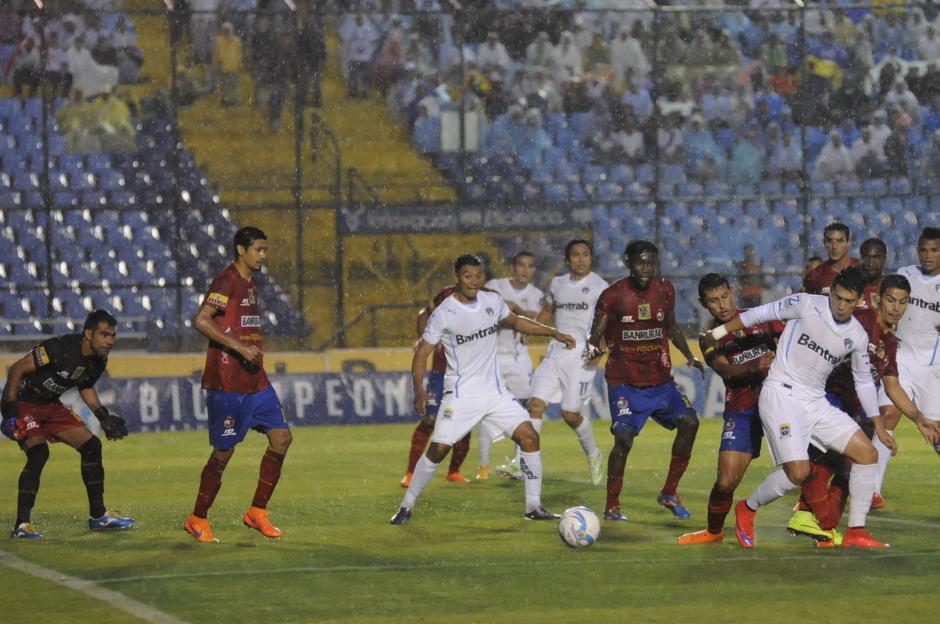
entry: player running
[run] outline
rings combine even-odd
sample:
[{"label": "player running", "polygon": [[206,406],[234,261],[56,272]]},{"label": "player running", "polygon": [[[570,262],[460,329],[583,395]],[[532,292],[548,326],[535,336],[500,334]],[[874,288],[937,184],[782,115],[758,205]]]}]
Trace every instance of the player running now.
[{"label": "player running", "polygon": [[235,450],[251,428],[267,435],[268,446],[261,460],[258,483],[251,505],[242,518],[244,524],[271,538],[279,538],[283,533],[269,521],[267,507],[281,474],[282,465],[292,437],[283,409],[263,367],[263,338],[257,288],[251,274],[260,270],[266,260],[268,245],[265,232],[251,226],[238,229],[233,240],[235,260],[215,277],[193,321],[193,326],[209,340],[202,385],[206,391],[209,437],[213,450],[202,472],[197,498],[192,513],[185,521],[184,528],[199,542],[217,542],[207,518],[208,512],[221,486],[222,475]]},{"label": "player running", "polygon": [[[535,255],[528,251],[520,251],[512,257],[511,264],[512,277],[493,279],[486,283],[486,288],[500,295],[513,314],[532,319],[537,318],[544,305],[544,293],[531,283],[535,274]],[[525,338],[510,328],[500,328],[497,335],[497,349],[499,369],[504,383],[512,395],[525,407],[531,395],[531,382],[533,371],[531,358]],[[482,429],[478,438],[480,459],[476,479],[485,480],[489,478],[490,449],[495,440],[490,440],[485,434],[486,430]],[[517,446],[515,462],[517,466],[519,450]]]},{"label": "player running", "polygon": [[497,331],[500,326],[510,328],[522,334],[550,336],[570,349],[575,347],[576,339],[553,328],[511,313],[500,295],[480,290],[484,282],[482,261],[474,255],[462,255],[455,262],[456,292],[441,303],[430,316],[424,335],[419,342],[412,363],[415,408],[423,417],[426,399],[423,381],[428,357],[439,342],[444,341],[447,362],[443,401],[427,452],[417,463],[412,481],[390,524],[404,524],[410,519],[417,500],[452,445],[477,425],[490,429],[492,436],[506,435],[522,447],[520,464],[525,478],[525,519],[546,520],[559,518],[541,505],[542,470],[538,435],[525,410],[513,398],[501,380],[497,358]]},{"label": "player running", "polygon": [[[743,547],[754,547],[754,519],[756,510],[780,497],[803,482],[811,472],[808,451],[810,441],[843,454],[851,461],[849,525],[842,544],[848,547],[886,547],[864,529],[873,493],[877,454],[870,440],[851,417],[828,402],[825,395],[826,380],[837,365],[850,357],[854,382],[864,414],[880,421],[877,392],[871,373],[867,333],[852,314],[864,290],[865,276],[861,268],[851,267],[841,271],[833,281],[828,296],[796,294],[745,312],[734,319],[705,333],[705,343],[709,348],[727,335],[769,321],[788,321],[779,342],[779,349],[761,390],[758,407],[765,435],[775,463],[782,467],[769,475],[753,493],[735,506],[737,539]],[[885,434],[882,440],[889,448],[894,442]]]},{"label": "player running", "polygon": [[[782,324],[773,322],[759,324],[721,339],[716,347],[709,348],[702,346],[705,361],[722,379],[726,388],[724,414],[724,425],[718,455],[718,476],[708,497],[707,529],[685,534],[676,539],[679,545],[718,542],[723,540],[725,519],[733,503],[733,495],[752,459],[759,457],[763,434],[757,407],[760,388],[774,357],[776,342],[783,329]],[[712,327],[728,322],[743,312],[735,307],[734,292],[725,276],[715,273],[709,273],[701,278],[698,285],[699,302],[713,317]]]},{"label": "player running", "polygon": [[679,518],[688,519],[690,515],[677,493],[677,486],[688,465],[699,424],[698,417],[688,400],[679,390],[671,374],[670,341],[679,349],[689,364],[704,374],[704,365],[692,356],[686,337],[675,321],[675,290],[671,283],[655,275],[658,264],[658,248],[647,240],[633,240],[626,246],[624,258],[630,272],[628,277],[618,280],[600,295],[588,341],[588,355],[595,358],[601,354],[601,338],[605,341],[610,353],[605,369],[614,441],[608,460],[607,495],[604,518],[613,521],[626,521],[619,500],[627,459],[634,441],[650,417],[666,429],[677,429],[667,476],[657,502]]},{"label": "player running", "polygon": [[26,455],[26,462],[19,476],[16,519],[11,534],[11,538],[40,539],[44,536],[32,526],[31,515],[39,488],[42,471],[49,456],[48,442],[63,442],[77,450],[81,458],[81,476],[86,489],[89,506],[88,528],[92,530],[123,529],[134,526],[135,520],[106,510],[104,502],[104,474],[101,440],[89,430],[79,416],[60,401],[61,395],[71,388],[78,388],[79,396],[97,418],[108,440],[118,440],[128,435],[125,421],[102,405],[94,386],[107,367],[109,353],[115,344],[117,321],[109,312],[99,309],[87,315],[81,334],[70,334],[45,340],[9,367],[2,399],[2,432],[17,442]]},{"label": "player running", "polygon": [[[590,420],[580,415],[580,410],[589,397],[590,389],[596,374],[596,362],[585,358],[586,341],[597,298],[609,284],[591,270],[593,249],[588,240],[576,239],[567,243],[563,254],[570,273],[552,278],[544,307],[538,318],[538,322],[547,322],[553,315],[555,324],[561,331],[576,338],[576,348],[569,350],[559,341],[550,342],[545,358],[536,369],[532,378],[532,397],[526,405],[537,432],[541,431],[543,415],[549,400],[561,393],[561,417],[575,432],[587,458],[590,478],[595,486],[603,481],[603,454],[597,446]],[[511,464],[497,469],[502,474],[512,475],[517,469]]]},{"label": "player running", "polygon": [[[417,462],[424,452],[431,435],[443,394],[444,375],[446,370],[446,361],[443,344],[437,344],[434,350],[431,368],[427,375],[427,398],[424,415],[419,420],[412,434],[406,472],[399,484],[406,489],[410,485]],[[465,483],[470,482],[459,470],[469,450],[471,433],[469,433],[454,445],[446,480],[450,482]],[[449,285],[437,293],[431,302],[419,311],[416,321],[416,328],[419,340],[424,333],[429,315],[440,303],[453,294],[455,287]]]},{"label": "player running", "polygon": [[832,222],[823,229],[823,241],[829,259],[824,261],[808,272],[804,278],[803,291],[812,294],[828,294],[831,282],[838,272],[845,268],[857,265],[859,260],[848,255],[848,251],[851,240],[851,234],[848,226],[840,222]]}]

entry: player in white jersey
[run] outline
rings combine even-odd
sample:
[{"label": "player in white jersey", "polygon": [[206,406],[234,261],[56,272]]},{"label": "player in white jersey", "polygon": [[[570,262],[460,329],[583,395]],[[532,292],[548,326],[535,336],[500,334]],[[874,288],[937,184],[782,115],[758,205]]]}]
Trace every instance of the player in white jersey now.
[{"label": "player in white jersey", "polygon": [[[535,271],[535,257],[530,251],[519,251],[511,260],[511,277],[494,279],[486,283],[486,288],[500,295],[506,303],[512,313],[535,320],[544,305],[544,293],[532,284]],[[511,328],[499,328],[497,336],[497,350],[499,369],[506,387],[515,398],[524,406],[531,395],[532,361],[524,337]],[[490,452],[492,444],[498,440],[489,439],[485,429],[477,433],[480,459],[476,477],[479,481],[488,479]]]},{"label": "player in white jersey", "polygon": [[[537,431],[541,431],[542,419],[547,403],[560,393],[562,418],[575,432],[587,457],[590,477],[594,485],[600,484],[604,477],[604,455],[597,446],[590,420],[580,414],[581,407],[587,402],[597,370],[596,361],[586,359],[586,342],[593,318],[596,301],[609,284],[591,270],[593,250],[589,241],[576,239],[567,243],[564,252],[565,261],[569,268],[569,273],[552,278],[546,298],[546,303],[538,318],[539,322],[548,322],[553,315],[555,327],[576,338],[577,344],[574,350],[566,350],[561,343],[551,341],[545,358],[534,372],[532,380],[532,396],[526,406]],[[497,469],[502,474],[511,474],[514,468],[511,464]]]},{"label": "player in white jersey", "polygon": [[[940,227],[925,227],[920,235],[917,248],[919,265],[901,268],[898,273],[906,277],[911,285],[910,300],[905,314],[898,323],[896,335],[900,342],[897,357],[899,380],[904,390],[928,419],[940,422]],[[935,450],[940,454],[940,445]]]},{"label": "player in white jersey", "polygon": [[477,425],[490,429],[494,435],[506,435],[522,447],[521,462],[525,485],[525,519],[548,520],[559,518],[541,505],[542,471],[538,436],[525,409],[515,401],[501,380],[497,358],[496,335],[499,327],[508,327],[522,334],[550,336],[569,349],[576,347],[575,339],[554,328],[512,313],[499,295],[481,290],[484,282],[482,261],[474,255],[463,255],[455,263],[456,292],[441,303],[430,316],[425,332],[416,349],[412,365],[415,409],[423,417],[425,408],[424,376],[428,358],[438,343],[443,341],[447,362],[447,370],[444,380],[444,394],[428,450],[416,465],[412,480],[398,510],[391,520],[391,524],[404,524],[409,520],[418,497],[433,477],[437,467],[453,445]]},{"label": "player in white jersey", "polygon": [[810,474],[809,443],[844,454],[851,462],[849,520],[843,543],[846,547],[886,547],[868,534],[864,527],[872,498],[878,455],[870,440],[850,416],[830,404],[825,397],[826,380],[837,365],[850,358],[856,391],[865,415],[872,419],[877,435],[887,447],[896,448],[893,439],[885,432],[878,407],[878,398],[868,354],[868,334],[852,314],[864,290],[866,278],[861,268],[851,267],[841,271],[833,281],[828,295],[795,294],[743,313],[738,317],[705,333],[706,341],[718,341],[726,335],[763,322],[788,321],[778,343],[777,354],[760,394],[759,410],[765,436],[775,461],[781,468],[770,474],[746,500],[740,500],[735,509],[737,539],[742,546],[754,547],[754,517],[757,509],[777,499],[803,482]]}]

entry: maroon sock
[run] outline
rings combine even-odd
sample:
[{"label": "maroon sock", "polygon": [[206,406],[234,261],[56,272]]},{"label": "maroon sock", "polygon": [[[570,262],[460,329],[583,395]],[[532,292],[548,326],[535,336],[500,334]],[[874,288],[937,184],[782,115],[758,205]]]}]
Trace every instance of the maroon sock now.
[{"label": "maroon sock", "polygon": [[259,478],[258,482],[252,503],[252,506],[260,508],[266,508],[281,475],[281,470],[285,455],[280,454],[269,448],[265,452],[260,464],[259,474]]},{"label": "maroon sock", "polygon": [[413,473],[416,465],[424,451],[434,427],[428,425],[421,421],[417,425],[412,435],[408,461],[407,473]]},{"label": "maroon sock", "polygon": [[688,466],[689,458],[672,455],[671,458],[667,475],[661,494],[666,495],[676,495],[678,484]]},{"label": "maroon sock", "polygon": [[829,515],[829,480],[833,472],[826,466],[812,463],[810,475],[801,485],[801,500],[812,511],[818,522],[823,522]]},{"label": "maroon sock", "polygon": [[733,503],[733,492],[724,492],[719,489],[716,483],[712,489],[709,496],[708,503],[707,526],[710,533],[717,534],[723,530],[725,519]]},{"label": "maroon sock", "polygon": [[193,511],[194,515],[201,518],[206,518],[209,509],[213,503],[216,496],[221,486],[222,475],[228,462],[220,461],[213,453],[207,462],[201,474],[199,489]]},{"label": "maroon sock", "polygon": [[617,476],[608,474],[606,487],[607,491],[607,496],[606,500],[605,511],[608,510],[620,507],[619,497],[623,486],[623,475]]},{"label": "maroon sock", "polygon": [[459,472],[460,469],[470,449],[471,432],[466,435],[453,446],[451,458],[449,466],[448,473]]},{"label": "maroon sock", "polygon": [[839,525],[843,514],[848,494],[848,483],[839,476],[833,479],[828,491],[827,506],[827,511],[823,518],[817,518],[821,527],[825,530],[833,529]]}]

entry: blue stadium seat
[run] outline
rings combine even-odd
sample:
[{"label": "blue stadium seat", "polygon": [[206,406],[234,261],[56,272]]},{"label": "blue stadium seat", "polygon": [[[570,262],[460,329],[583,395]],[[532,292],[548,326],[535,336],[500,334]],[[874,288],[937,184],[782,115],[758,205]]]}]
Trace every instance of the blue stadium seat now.
[{"label": "blue stadium seat", "polygon": [[568,189],[565,184],[555,183],[545,185],[543,190],[545,201],[555,202],[564,201],[568,200]]}]

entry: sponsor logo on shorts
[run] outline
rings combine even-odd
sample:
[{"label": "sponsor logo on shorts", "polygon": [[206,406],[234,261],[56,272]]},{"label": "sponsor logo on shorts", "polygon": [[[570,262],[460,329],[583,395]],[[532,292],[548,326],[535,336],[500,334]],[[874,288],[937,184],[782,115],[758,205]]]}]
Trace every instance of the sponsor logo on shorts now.
[{"label": "sponsor logo on shorts", "polygon": [[454,414],[454,410],[452,407],[444,408],[443,419],[447,420],[451,420],[453,418]]},{"label": "sponsor logo on shorts", "polygon": [[236,436],[236,431],[235,427],[236,423],[235,417],[231,415],[227,415],[223,421],[223,433],[221,434],[223,437],[228,436]]},{"label": "sponsor logo on shorts", "polygon": [[206,299],[207,304],[217,308],[226,309],[229,297],[226,295],[220,293],[210,292]]},{"label": "sponsor logo on shorts", "polygon": [[51,361],[46,350],[44,346],[37,346],[34,350],[34,357],[37,363],[38,368],[47,364]]},{"label": "sponsor logo on shorts", "polygon": [[736,425],[735,421],[731,420],[727,420],[724,426],[724,430],[722,435],[722,439],[727,440],[735,440],[735,429]]},{"label": "sponsor logo on shorts", "polygon": [[789,438],[791,434],[791,428],[789,423],[782,423],[779,428],[779,438],[784,439]]},{"label": "sponsor logo on shorts", "polygon": [[639,320],[652,320],[652,315],[651,306],[649,303],[645,303],[638,306],[638,316]]},{"label": "sponsor logo on shorts", "polygon": [[662,328],[649,328],[651,329],[633,330],[622,330],[622,340],[627,341],[645,341],[662,339],[663,335],[663,331]]},{"label": "sponsor logo on shorts", "polygon": [[628,402],[625,398],[621,397],[617,399],[618,416],[622,416],[627,415],[632,413]]},{"label": "sponsor logo on shorts", "polygon": [[260,316],[256,315],[245,315],[240,318],[241,327],[246,328],[254,328],[261,327],[261,321]]},{"label": "sponsor logo on shorts", "polygon": [[32,416],[27,415],[23,417],[23,422],[25,426],[25,430],[28,431],[39,428],[39,423],[34,420]]},{"label": "sponsor logo on shorts", "polygon": [[52,392],[60,395],[65,392],[66,392],[67,388],[58,384],[52,379],[48,378],[42,383],[43,387]]}]

